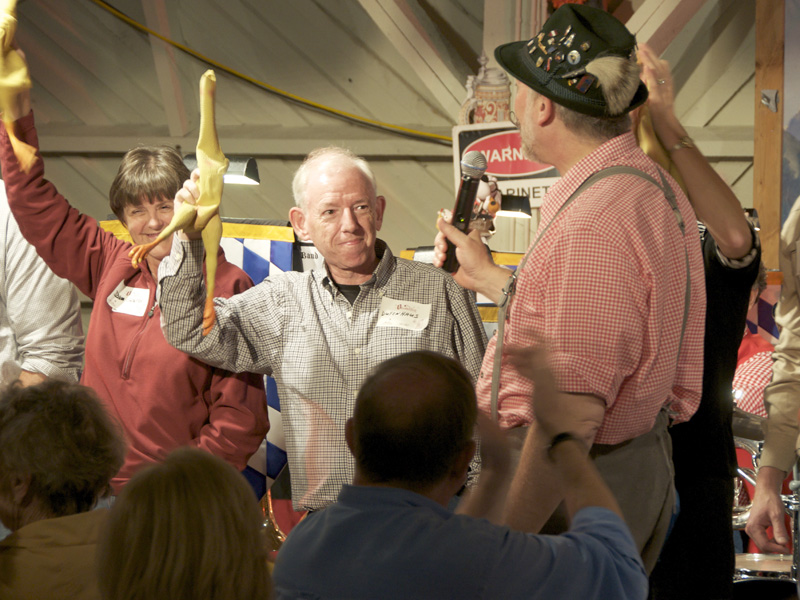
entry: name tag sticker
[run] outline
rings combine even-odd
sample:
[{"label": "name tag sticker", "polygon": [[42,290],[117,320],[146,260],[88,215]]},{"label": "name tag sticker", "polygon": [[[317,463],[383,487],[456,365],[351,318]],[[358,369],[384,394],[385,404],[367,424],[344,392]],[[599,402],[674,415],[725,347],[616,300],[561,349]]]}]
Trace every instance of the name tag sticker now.
[{"label": "name tag sticker", "polygon": [[113,312],[117,312],[134,316],[143,316],[147,311],[149,303],[150,290],[141,288],[133,288],[128,286],[122,281],[108,297],[107,302]]},{"label": "name tag sticker", "polygon": [[414,331],[421,331],[425,329],[429,322],[431,308],[431,304],[424,304],[384,297],[381,303],[377,327],[397,327]]}]

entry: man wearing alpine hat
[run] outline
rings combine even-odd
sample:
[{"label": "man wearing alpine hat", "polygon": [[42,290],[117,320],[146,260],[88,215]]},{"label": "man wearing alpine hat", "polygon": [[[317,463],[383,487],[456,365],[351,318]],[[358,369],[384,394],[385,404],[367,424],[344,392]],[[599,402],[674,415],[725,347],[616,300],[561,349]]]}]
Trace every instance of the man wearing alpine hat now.
[{"label": "man wearing alpine hat", "polygon": [[[555,166],[562,175],[543,200],[537,237],[514,275],[492,263],[479,243],[442,221],[436,243],[437,262],[441,263],[448,243],[455,243],[460,266],[454,276],[461,285],[485,294],[501,307],[500,330],[490,342],[477,385],[479,409],[496,416],[512,437],[523,441],[527,427],[537,428],[527,399],[535,389],[513,366],[504,348],[523,347],[545,340],[551,346],[552,366],[573,418],[569,433],[581,439],[619,503],[649,572],[654,566],[676,507],[668,423],[687,420],[697,408],[701,393],[705,299],[703,264],[693,211],[676,182],[641,151],[633,134],[628,113],[647,99],[646,86],[639,80],[635,37],[606,11],[569,3],[554,12],[534,39],[502,45],[495,50],[496,61],[519,81],[515,105],[525,156]],[[557,507],[563,498],[552,463],[545,457],[552,440],[541,431],[532,437],[540,457],[527,474],[541,489],[540,499],[530,505],[521,521],[508,522],[513,528],[554,532],[563,528]]]}]

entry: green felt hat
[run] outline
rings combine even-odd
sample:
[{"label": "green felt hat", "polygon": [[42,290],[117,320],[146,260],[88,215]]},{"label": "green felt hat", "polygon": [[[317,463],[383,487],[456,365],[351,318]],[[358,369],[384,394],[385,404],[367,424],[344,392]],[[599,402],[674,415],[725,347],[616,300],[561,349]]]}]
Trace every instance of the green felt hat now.
[{"label": "green felt hat", "polygon": [[565,4],[556,10],[547,21],[539,34],[527,42],[521,41],[502,45],[495,49],[495,58],[501,66],[518,80],[557,103],[578,112],[597,117],[612,117],[624,114],[644,103],[647,98],[647,88],[639,79],[635,56],[636,40],[624,25],[606,11],[578,4]]}]

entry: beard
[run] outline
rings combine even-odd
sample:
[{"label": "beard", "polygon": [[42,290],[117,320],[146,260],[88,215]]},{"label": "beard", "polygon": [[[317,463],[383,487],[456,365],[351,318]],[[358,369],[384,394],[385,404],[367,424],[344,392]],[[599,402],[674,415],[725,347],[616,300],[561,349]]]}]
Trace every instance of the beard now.
[{"label": "beard", "polygon": [[536,135],[531,131],[527,131],[520,127],[521,147],[523,155],[529,160],[533,162],[542,162],[537,151]]}]

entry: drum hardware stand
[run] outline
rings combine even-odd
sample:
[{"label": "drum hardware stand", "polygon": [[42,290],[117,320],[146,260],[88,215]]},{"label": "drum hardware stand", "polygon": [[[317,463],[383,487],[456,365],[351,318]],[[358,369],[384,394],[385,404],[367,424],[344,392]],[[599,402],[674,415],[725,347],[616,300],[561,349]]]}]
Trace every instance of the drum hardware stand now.
[{"label": "drum hardware stand", "polygon": [[783,500],[787,511],[789,511],[792,517],[792,527],[793,557],[791,569],[791,575],[795,582],[798,595],[800,595],[800,579],[798,579],[798,564],[800,564],[800,495],[798,492],[800,489],[800,474],[797,459],[793,468],[793,478],[789,485],[790,490],[794,493],[788,498],[784,497]]},{"label": "drum hardware stand", "polygon": [[[755,487],[756,483],[756,468],[761,452],[763,441],[753,440],[736,436],[735,441],[736,447],[743,449],[750,454],[753,468],[737,467],[738,477]],[[741,506],[735,504],[733,510],[733,530],[744,530],[746,526],[750,513],[751,505]],[[741,484],[735,488],[735,499],[738,495]]]},{"label": "drum hardware stand", "polygon": [[[800,474],[797,463],[793,470],[793,478],[789,485],[792,494],[782,494],[781,497],[785,510],[792,518],[793,551],[791,556],[783,554],[737,554],[737,565],[734,575],[734,582],[761,580],[762,581],[786,581],[794,584],[800,597],[800,581],[798,581],[798,565],[800,565]],[[764,440],[756,440],[735,436],[736,447],[746,451],[750,454],[753,468],[738,467],[738,477],[754,486],[756,485],[756,474]],[[750,514],[751,504],[746,506],[734,506],[733,523],[733,530],[744,530]],[[739,558],[744,559],[745,564],[740,565]]]}]

